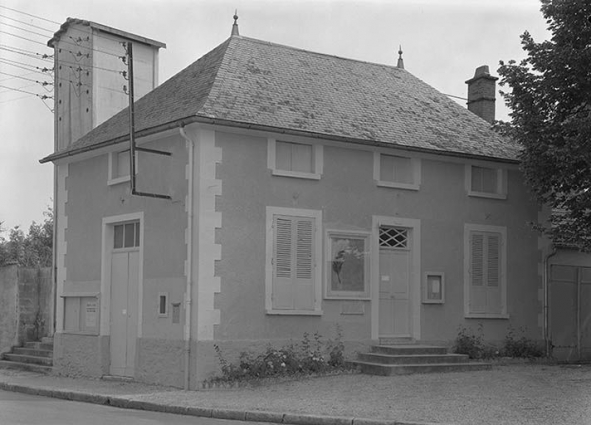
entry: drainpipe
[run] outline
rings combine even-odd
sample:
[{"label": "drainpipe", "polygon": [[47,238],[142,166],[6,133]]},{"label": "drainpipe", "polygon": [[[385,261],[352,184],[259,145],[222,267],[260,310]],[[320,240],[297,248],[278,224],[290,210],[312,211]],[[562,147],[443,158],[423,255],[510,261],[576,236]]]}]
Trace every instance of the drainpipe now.
[{"label": "drainpipe", "polygon": [[184,350],[185,358],[185,363],[184,390],[190,390],[190,367],[191,345],[191,323],[192,301],[192,267],[193,233],[192,229],[193,221],[193,187],[194,161],[193,157],[194,153],[194,142],[186,134],[182,125],[179,129],[180,134],[185,140],[189,150],[188,161],[188,177],[187,212],[187,261],[186,280],[185,303],[185,314],[184,337],[185,346]]},{"label": "drainpipe", "polygon": [[556,255],[557,251],[556,247],[552,244],[552,251],[544,256],[543,263],[543,284],[544,298],[543,303],[544,339],[546,352],[546,356],[549,357],[551,354],[551,343],[549,335],[549,259],[555,255]]}]

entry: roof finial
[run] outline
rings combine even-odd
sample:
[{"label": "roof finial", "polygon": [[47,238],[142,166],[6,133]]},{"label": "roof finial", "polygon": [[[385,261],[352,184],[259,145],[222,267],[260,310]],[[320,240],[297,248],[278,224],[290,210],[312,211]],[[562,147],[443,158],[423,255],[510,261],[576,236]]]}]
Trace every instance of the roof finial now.
[{"label": "roof finial", "polygon": [[231,35],[234,36],[234,35],[238,36],[239,35],[239,31],[237,21],[238,19],[237,10],[236,8],[233,18],[234,19],[234,23],[232,27]]},{"label": "roof finial", "polygon": [[404,64],[402,56],[403,52],[400,44],[399,46],[399,50],[398,52],[399,56],[397,64],[397,68],[404,69]]}]

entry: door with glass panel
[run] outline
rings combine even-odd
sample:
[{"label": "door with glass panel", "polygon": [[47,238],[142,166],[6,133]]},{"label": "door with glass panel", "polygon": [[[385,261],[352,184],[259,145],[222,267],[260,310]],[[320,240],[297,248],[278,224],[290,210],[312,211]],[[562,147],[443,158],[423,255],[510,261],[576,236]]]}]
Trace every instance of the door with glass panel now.
[{"label": "door with glass panel", "polygon": [[410,319],[411,311],[410,287],[411,271],[411,262],[410,229],[386,226],[380,226],[379,232],[379,337],[411,337],[411,323]]},{"label": "door with glass panel", "polygon": [[140,234],[140,222],[130,222],[113,225],[113,241],[111,255],[111,293],[110,324],[110,375],[134,377],[138,315],[139,258]]}]

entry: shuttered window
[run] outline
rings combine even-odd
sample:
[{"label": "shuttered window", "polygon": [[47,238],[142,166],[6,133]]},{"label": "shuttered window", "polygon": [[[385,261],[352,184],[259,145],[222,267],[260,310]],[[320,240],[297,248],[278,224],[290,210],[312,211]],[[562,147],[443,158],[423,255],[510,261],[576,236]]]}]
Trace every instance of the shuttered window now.
[{"label": "shuttered window", "polygon": [[310,217],[304,217],[273,215],[273,253],[272,264],[273,268],[272,297],[272,309],[279,310],[314,310],[315,304],[315,283],[314,275],[316,247],[314,245],[315,219]]},{"label": "shuttered window", "polygon": [[475,231],[470,231],[469,238],[469,314],[502,314],[504,309],[502,281],[502,276],[503,272],[502,263],[504,255],[502,251],[503,245],[503,235],[499,233]]}]

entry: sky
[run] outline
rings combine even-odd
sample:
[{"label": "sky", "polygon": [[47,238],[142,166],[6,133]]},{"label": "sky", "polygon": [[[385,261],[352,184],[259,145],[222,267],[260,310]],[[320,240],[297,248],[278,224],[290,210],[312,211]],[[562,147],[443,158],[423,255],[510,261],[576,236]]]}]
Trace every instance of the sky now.
[{"label": "sky", "polygon": [[[167,47],[159,51],[159,78],[162,83],[230,37],[234,11],[238,10],[240,35],[341,57],[395,66],[401,44],[406,70],[445,94],[465,98],[467,94],[466,80],[471,79],[477,66],[488,65],[495,76],[500,60],[519,60],[525,57],[519,37],[527,29],[537,42],[551,38],[540,10],[539,0],[50,0],[0,0],[0,220],[5,231],[18,225],[26,231],[33,221],[42,222],[53,197],[53,164],[40,164],[38,160],[54,152],[52,101],[41,97],[52,95],[51,85],[41,85],[42,81],[51,81],[51,76],[39,69],[53,64],[39,59],[54,52],[45,44],[68,17],[88,20],[166,43]],[[497,94],[497,119],[508,120],[508,111]],[[453,99],[465,106],[465,100]]]}]

